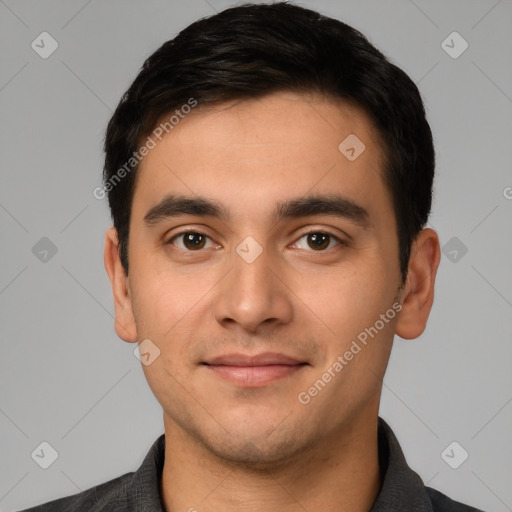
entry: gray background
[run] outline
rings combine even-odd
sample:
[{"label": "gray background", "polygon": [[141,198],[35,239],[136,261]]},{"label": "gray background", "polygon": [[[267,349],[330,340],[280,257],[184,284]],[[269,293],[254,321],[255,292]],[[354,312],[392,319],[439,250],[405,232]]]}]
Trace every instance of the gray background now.
[{"label": "gray background", "polygon": [[[0,0],[1,73],[0,80],[1,158],[0,219],[0,324],[1,328],[0,387],[0,510],[10,512],[82,490],[137,468],[156,437],[163,432],[161,409],[146,383],[133,346],[118,339],[113,328],[113,306],[110,286],[102,263],[103,237],[110,220],[106,200],[96,200],[91,191],[101,183],[102,137],[111,112],[148,55],[192,21],[234,4],[224,0],[162,1],[50,1]],[[438,230],[444,252],[438,276],[436,300],[427,332],[417,341],[397,340],[385,381],[381,415],[393,426],[411,465],[428,484],[454,497],[489,511],[512,510],[512,371],[512,264],[512,126],[512,0],[466,1],[305,1],[300,3],[355,26],[413,78],[423,95],[434,134],[438,158],[432,226]],[[44,440],[58,450],[59,458],[46,471],[35,463],[30,454]],[[440,454],[454,440],[470,454],[458,469],[450,468]],[[60,46],[45,60],[30,47],[43,30],[49,32]],[[470,44],[467,50],[454,60],[440,44],[455,30]],[[40,253],[48,245],[45,236],[57,247],[56,255]],[[448,44],[460,49],[460,39]]]}]

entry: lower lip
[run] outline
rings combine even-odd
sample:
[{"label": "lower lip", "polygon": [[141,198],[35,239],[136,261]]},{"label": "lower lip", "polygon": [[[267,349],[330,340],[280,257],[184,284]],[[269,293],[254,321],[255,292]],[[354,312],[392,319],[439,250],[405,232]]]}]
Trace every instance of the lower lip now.
[{"label": "lower lip", "polygon": [[217,375],[235,384],[240,387],[260,387],[283,378],[294,374],[307,365],[303,364],[296,365],[275,365],[242,367],[238,366],[216,365],[207,365],[207,367]]}]

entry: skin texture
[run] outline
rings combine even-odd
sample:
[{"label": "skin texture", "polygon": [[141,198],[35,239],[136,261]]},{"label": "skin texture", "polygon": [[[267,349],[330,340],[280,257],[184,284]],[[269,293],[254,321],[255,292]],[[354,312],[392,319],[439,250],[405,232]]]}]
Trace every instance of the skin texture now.
[{"label": "skin texture", "polygon": [[[129,343],[150,339],[161,353],[150,365],[142,365],[147,381],[163,409],[167,451],[161,485],[166,510],[181,511],[368,511],[375,499],[380,485],[377,444],[377,421],[382,382],[395,334],[410,340],[422,334],[432,305],[435,276],[440,256],[438,236],[431,228],[421,231],[413,247],[407,281],[401,286],[396,225],[389,192],[382,181],[382,156],[379,138],[369,118],[356,107],[317,96],[280,92],[258,99],[193,110],[143,159],[136,182],[128,243],[129,277],[120,264],[116,231],[110,227],[105,237],[105,264],[114,292],[117,334]],[[238,353],[253,355],[265,352],[281,353],[308,364],[290,375],[258,387],[242,387],[220,377],[202,362],[223,354]],[[275,203],[303,196],[336,193],[368,210],[368,226],[327,214],[274,220]],[[142,220],[148,211],[170,193],[193,197],[205,197],[221,203],[230,215],[229,220],[186,214],[149,225]],[[403,308],[338,372],[306,405],[298,400],[299,393],[306,391],[348,350],[359,334],[377,322],[396,303]],[[350,162],[337,147],[352,132],[365,144],[365,150]],[[250,264],[235,249],[250,235],[263,250]],[[206,234],[204,249],[189,249],[177,234],[193,230]],[[305,232],[332,233],[326,248],[317,249]]]}]

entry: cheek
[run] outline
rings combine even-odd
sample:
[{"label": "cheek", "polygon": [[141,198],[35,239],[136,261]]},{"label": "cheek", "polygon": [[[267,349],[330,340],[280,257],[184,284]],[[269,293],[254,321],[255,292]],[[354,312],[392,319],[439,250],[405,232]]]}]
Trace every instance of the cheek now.
[{"label": "cheek", "polygon": [[[307,393],[311,390],[315,395],[315,410],[320,415],[325,414],[324,407],[332,411],[330,404],[335,403],[339,404],[336,414],[341,418],[349,410],[378,393],[391,350],[397,313],[393,306],[395,297],[392,278],[382,278],[382,266],[376,264],[365,271],[334,275],[325,280],[316,280],[317,287],[303,287],[300,293],[310,310],[321,319],[314,328],[314,334],[325,357],[315,368],[314,376],[303,391]],[[329,382],[324,391],[314,383],[325,377]]]},{"label": "cheek", "polygon": [[383,279],[378,279],[378,271],[373,276],[367,272],[362,275],[357,274],[332,276],[318,289],[302,290],[304,301],[318,316],[321,320],[315,328],[315,336],[325,357],[317,368],[318,376],[338,363],[334,371],[336,375],[330,388],[332,393],[347,398],[347,394],[354,397],[363,394],[372,394],[385,370],[392,344],[396,312],[392,307],[394,300],[393,287]]},{"label": "cheek", "polygon": [[137,282],[133,298],[135,319],[140,340],[149,339],[157,347],[158,355],[149,365],[141,364],[142,368],[149,386],[160,403],[165,410],[180,410],[184,408],[183,391],[188,385],[190,338],[190,322],[194,317],[200,296],[196,287],[181,286],[183,278],[174,279],[170,277],[157,276],[146,273]]},{"label": "cheek", "polygon": [[133,311],[138,332],[139,339],[150,338],[160,345],[165,339],[173,336],[173,332],[179,324],[179,320],[188,314],[194,303],[195,294],[179,280],[170,279],[170,276],[158,276],[149,270],[138,274],[132,289],[132,299]]},{"label": "cheek", "polygon": [[191,356],[197,348],[197,338],[203,347],[209,337],[200,335],[208,328],[207,324],[211,307],[209,292],[211,293],[219,279],[212,273],[205,272],[200,275],[189,276],[178,272],[156,272],[148,264],[143,270],[134,266],[133,278],[134,282],[132,298],[133,309],[139,340],[150,339],[160,350],[158,365],[145,367],[146,377],[151,381],[169,380],[166,371],[179,378],[189,371]]},{"label": "cheek", "polygon": [[374,323],[376,319],[390,307],[394,296],[393,292],[395,285],[390,272],[386,273],[383,262],[376,258],[372,261],[367,257],[360,265],[347,265],[336,271],[321,273],[297,281],[297,294],[313,316],[317,316],[335,335],[343,339],[349,334],[353,335],[355,330],[360,329]]}]

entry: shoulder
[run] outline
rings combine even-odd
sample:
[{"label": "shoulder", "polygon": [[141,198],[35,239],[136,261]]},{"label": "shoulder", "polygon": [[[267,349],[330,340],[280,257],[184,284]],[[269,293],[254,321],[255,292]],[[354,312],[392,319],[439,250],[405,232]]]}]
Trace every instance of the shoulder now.
[{"label": "shoulder", "polygon": [[434,512],[483,512],[481,510],[452,500],[440,492],[436,490],[429,487],[425,487],[430,498]]},{"label": "shoulder", "polygon": [[142,503],[145,510],[157,511],[163,512],[162,504],[159,487],[159,483],[163,469],[165,453],[165,437],[163,433],[154,443],[145,457],[141,466],[134,472],[130,472],[79,493],[20,511],[23,512],[126,512],[140,509]]},{"label": "shoulder", "polygon": [[67,512],[71,510],[75,512],[112,512],[128,510],[127,494],[126,492],[132,479],[133,473],[127,473],[105,483],[96,486],[84,491],[67,497],[60,498],[19,512]]}]

